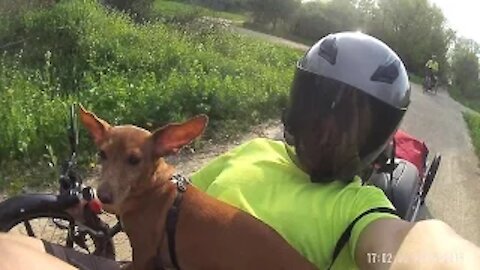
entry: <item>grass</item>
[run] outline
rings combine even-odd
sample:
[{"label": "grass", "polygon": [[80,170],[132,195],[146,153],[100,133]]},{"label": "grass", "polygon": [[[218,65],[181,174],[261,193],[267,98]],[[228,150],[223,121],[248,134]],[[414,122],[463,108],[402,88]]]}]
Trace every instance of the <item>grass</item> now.
[{"label": "grass", "polygon": [[463,94],[461,92],[458,88],[459,87],[452,86],[450,87],[449,88],[449,95],[454,99],[465,106],[475,111],[480,112],[480,97],[477,95],[467,97]]},{"label": "grass", "polygon": [[448,88],[450,97],[454,99],[465,106],[473,110],[475,112],[463,112],[462,114],[465,121],[469,130],[469,134],[471,138],[475,151],[476,155],[480,158],[480,115],[477,113],[480,112],[480,97],[465,97],[462,93],[459,88],[454,85]]},{"label": "grass", "polygon": [[257,24],[247,21],[245,21],[242,26],[243,27],[248,29],[266,34],[272,35],[280,37],[302,44],[304,44],[308,46],[312,45],[319,40],[312,40],[305,38],[300,37],[290,33],[289,32],[286,28],[289,25],[281,24],[278,25],[276,30],[274,31],[272,30],[270,25],[266,26],[265,25]]},{"label": "grass", "polygon": [[220,11],[216,11],[203,7],[185,3],[173,1],[163,0],[157,0],[154,4],[153,12],[154,16],[158,16],[170,18],[174,17],[197,16],[205,16],[224,19],[232,21],[235,25],[240,25],[247,20],[246,16],[242,14],[238,14],[227,12]]},{"label": "grass", "polygon": [[480,115],[477,113],[464,112],[463,115],[469,129],[469,131],[477,156],[480,157]]},{"label": "grass", "polygon": [[180,14],[198,12],[204,12],[208,11],[207,9],[187,4],[179,2],[162,0],[157,0],[159,1],[155,1],[154,5],[153,10],[154,15],[156,15],[168,17],[175,16]]},{"label": "grass", "polygon": [[[113,124],[131,123],[151,130],[170,121],[179,121],[200,113],[206,113],[211,119],[205,139],[217,139],[240,132],[246,127],[277,115],[285,104],[296,61],[301,54],[292,49],[241,36],[213,23],[192,23],[178,27],[159,23],[136,24],[124,14],[106,10],[94,0],[76,1],[65,0],[51,8],[29,11],[16,18],[16,24],[0,24],[0,45],[24,40],[0,53],[0,141],[0,190],[11,190],[16,193],[23,186],[37,187],[50,185],[55,182],[56,168],[51,169],[46,165],[53,160],[62,160],[69,151],[65,125],[69,103],[76,100]],[[91,161],[92,146],[87,139],[86,132],[81,129],[81,159],[85,165]]]},{"label": "grass", "polygon": [[409,73],[409,77],[410,81],[419,85],[423,85],[423,79],[422,77],[412,73]]}]

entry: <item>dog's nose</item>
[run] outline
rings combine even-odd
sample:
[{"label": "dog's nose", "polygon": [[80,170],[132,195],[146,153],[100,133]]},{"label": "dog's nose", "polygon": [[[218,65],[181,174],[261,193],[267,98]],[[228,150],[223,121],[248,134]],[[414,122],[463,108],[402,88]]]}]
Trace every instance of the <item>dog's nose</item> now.
[{"label": "dog's nose", "polygon": [[105,204],[109,204],[113,203],[113,197],[112,193],[108,188],[104,186],[100,186],[97,191],[97,195],[101,202]]}]

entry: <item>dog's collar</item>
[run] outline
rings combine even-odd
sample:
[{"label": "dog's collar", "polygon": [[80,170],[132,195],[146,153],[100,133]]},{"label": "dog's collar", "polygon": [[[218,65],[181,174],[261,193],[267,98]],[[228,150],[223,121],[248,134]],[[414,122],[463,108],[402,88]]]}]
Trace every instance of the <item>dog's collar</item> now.
[{"label": "dog's collar", "polygon": [[[176,269],[180,270],[176,254],[176,244],[175,242],[176,226],[180,209],[180,207],[183,197],[183,193],[185,193],[189,184],[191,184],[190,179],[180,174],[174,174],[170,179],[171,182],[176,185],[177,190],[174,201],[167,214],[166,225],[167,238],[168,244],[168,248],[171,262]],[[165,267],[161,259],[161,255],[160,252],[157,256],[157,269],[164,269]]]},{"label": "dog's collar", "polygon": [[188,178],[180,174],[173,174],[171,178],[170,177],[170,181],[176,185],[178,191],[181,192],[181,193],[186,191],[189,184],[191,184],[191,180]]}]

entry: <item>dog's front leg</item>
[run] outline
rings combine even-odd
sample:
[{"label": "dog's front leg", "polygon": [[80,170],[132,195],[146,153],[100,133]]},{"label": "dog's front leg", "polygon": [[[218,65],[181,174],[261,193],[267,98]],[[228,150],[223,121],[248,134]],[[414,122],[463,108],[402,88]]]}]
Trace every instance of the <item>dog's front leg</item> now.
[{"label": "dog's front leg", "polygon": [[147,237],[152,235],[148,233],[144,233],[146,234],[139,237],[141,238],[134,239],[130,238],[131,240],[133,254],[132,255],[133,259],[132,266],[129,270],[153,270],[157,269],[156,264],[156,260],[157,256],[156,251],[156,246],[152,240],[153,239],[147,239]]}]

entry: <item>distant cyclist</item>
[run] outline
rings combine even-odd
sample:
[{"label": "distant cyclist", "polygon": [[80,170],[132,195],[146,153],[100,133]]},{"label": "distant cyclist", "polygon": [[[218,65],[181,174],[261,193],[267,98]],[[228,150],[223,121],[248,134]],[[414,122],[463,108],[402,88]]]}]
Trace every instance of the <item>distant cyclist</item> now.
[{"label": "distant cyclist", "polygon": [[432,55],[431,59],[427,61],[426,65],[425,63],[426,70],[425,85],[425,89],[428,90],[432,90],[436,84],[437,82],[437,76],[439,69],[439,65],[437,61],[436,60],[436,55]]}]

